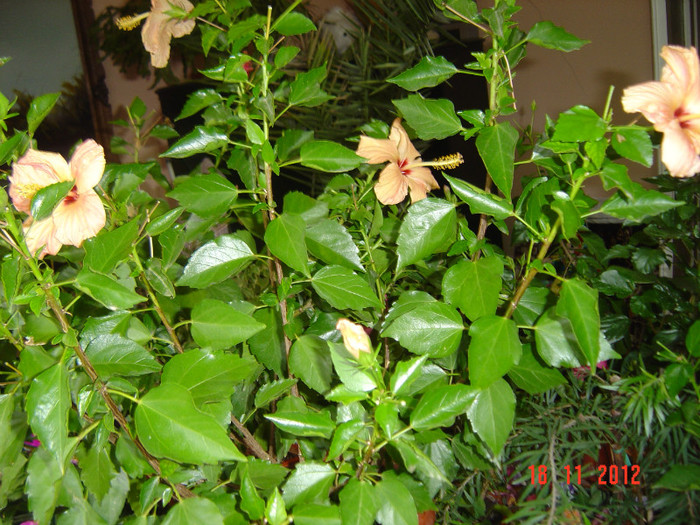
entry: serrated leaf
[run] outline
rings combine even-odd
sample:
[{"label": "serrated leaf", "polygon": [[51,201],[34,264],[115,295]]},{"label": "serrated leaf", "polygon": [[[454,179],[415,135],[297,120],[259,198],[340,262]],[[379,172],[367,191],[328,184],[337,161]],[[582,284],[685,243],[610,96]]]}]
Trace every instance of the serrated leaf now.
[{"label": "serrated leaf", "polygon": [[526,37],[528,41],[542,47],[568,52],[579,49],[589,42],[589,40],[580,39],[569,33],[561,27],[557,26],[550,21],[539,21],[531,28]]},{"label": "serrated leaf", "polygon": [[513,215],[513,208],[512,203],[495,194],[488,193],[481,189],[465,181],[444,175],[445,178],[449,183],[454,193],[464,202],[468,205],[472,214],[486,214],[491,216],[498,220],[503,220]]},{"label": "serrated leaf", "polygon": [[424,88],[433,87],[443,82],[451,77],[458,71],[454,65],[442,56],[433,57],[431,56],[424,56],[418,64],[394,77],[387,79],[387,81],[398,85],[404,89],[411,91],[416,91]]},{"label": "serrated leaf", "polygon": [[340,503],[340,511],[343,525],[372,525],[376,514],[380,504],[375,494],[375,487],[367,482],[359,480],[353,477],[341,491],[339,495]]},{"label": "serrated leaf", "polygon": [[38,190],[31,199],[30,211],[31,215],[35,221],[40,221],[50,216],[56,207],[68,194],[75,184],[75,181],[71,181],[59,182],[45,186]]},{"label": "serrated leaf", "polygon": [[632,195],[628,197],[622,195],[618,192],[604,202],[598,212],[606,213],[614,217],[630,220],[638,223],[647,217],[657,215],[676,207],[682,206],[685,202],[676,200],[670,196],[655,190],[649,190],[645,189],[640,185],[636,185],[631,188]]},{"label": "serrated leaf", "polygon": [[295,436],[302,437],[317,437],[330,438],[335,426],[329,414],[326,411],[317,413],[315,412],[277,412],[271,415],[265,415],[265,418],[273,422],[278,428]]},{"label": "serrated leaf", "polygon": [[474,262],[467,260],[463,260],[447,269],[444,275],[442,285],[442,293],[447,303],[457,306],[472,321],[487,315],[495,314],[502,285],[503,262],[495,256],[481,258]]},{"label": "serrated leaf", "polygon": [[288,266],[310,277],[310,274],[307,266],[308,256],[305,240],[305,223],[303,219],[297,215],[281,214],[269,223],[264,235],[264,240],[270,251],[274,255]]},{"label": "serrated leaf", "polygon": [[326,392],[330,389],[332,365],[331,357],[326,341],[317,336],[307,335],[303,335],[291,345],[289,356],[289,368],[290,372],[300,379],[308,386],[314,390],[322,394]]},{"label": "serrated leaf", "polygon": [[398,396],[406,392],[416,379],[421,375],[424,363],[427,361],[428,355],[424,355],[414,358],[408,361],[401,361],[397,364],[394,372],[391,377],[390,383],[391,391]]},{"label": "serrated leaf", "polygon": [[370,307],[381,308],[382,304],[372,289],[364,278],[356,274],[351,270],[341,266],[333,265],[324,267],[313,276],[311,283],[315,291],[332,306],[339,310],[351,309],[360,310]]},{"label": "serrated leaf", "polygon": [[338,143],[326,140],[315,140],[302,143],[300,151],[300,162],[304,166],[326,172],[337,173],[349,171],[360,166],[366,159],[357,155],[354,151]]},{"label": "serrated leaf", "polygon": [[283,35],[288,36],[303,34],[312,31],[316,30],[316,27],[310,19],[301,13],[292,11],[283,15],[274,22],[272,29]]},{"label": "serrated leaf", "polygon": [[139,221],[135,219],[114,230],[102,232],[94,238],[86,240],[84,244],[85,252],[84,265],[88,267],[95,272],[105,274],[109,274],[120,262],[128,257],[133,248],[139,232]]},{"label": "serrated leaf", "polygon": [[326,77],[327,73],[326,64],[308,71],[297,74],[295,80],[291,82],[290,86],[289,101],[289,105],[296,105],[304,107],[314,107],[322,104],[333,97],[321,89],[321,86]]},{"label": "serrated leaf", "polygon": [[175,120],[180,120],[189,117],[210,106],[223,100],[222,96],[214,89],[209,88],[195,91],[189,95],[179,115]]},{"label": "serrated leaf", "polygon": [[310,253],[328,264],[337,264],[365,272],[359,257],[359,250],[346,228],[333,219],[321,219],[306,228],[306,244]]},{"label": "serrated leaf", "polygon": [[176,158],[186,158],[201,153],[210,153],[219,149],[228,144],[228,136],[221,129],[211,126],[197,126],[193,131],[180,139],[164,153],[160,155],[161,157]]},{"label": "serrated leaf", "polygon": [[26,116],[29,135],[33,135],[40,124],[50,112],[58,100],[61,94],[59,93],[48,93],[34,98],[31,103]]},{"label": "serrated leaf", "polygon": [[557,314],[564,316],[571,322],[572,329],[589,365],[593,366],[597,364],[600,351],[600,320],[598,302],[598,292],[577,278],[565,281],[561,288],[559,299],[557,303]]},{"label": "serrated leaf", "polygon": [[171,198],[175,199],[187,210],[205,218],[212,216],[219,216],[226,211],[237,198],[238,192],[234,185],[222,176],[212,173],[189,176],[166,195]]},{"label": "serrated leaf", "polygon": [[457,219],[454,205],[443,200],[432,198],[425,198],[411,205],[405,218],[400,227],[397,241],[398,251],[397,271],[409,265],[425,259],[435,253],[446,251],[455,240]]},{"label": "serrated leaf", "polygon": [[521,359],[522,347],[518,334],[517,326],[514,321],[494,315],[488,315],[480,318],[470,326],[469,333],[471,340],[468,351],[469,376],[471,384],[484,388],[489,386],[508,372]]},{"label": "serrated leaf", "polygon": [[465,413],[479,392],[473,387],[462,384],[455,384],[440,387],[431,390],[423,395],[411,413],[410,418],[411,426],[417,430],[426,430],[434,428],[451,426],[458,415]]},{"label": "serrated leaf", "polygon": [[245,461],[245,458],[232,443],[223,427],[219,425],[215,418],[196,409],[193,399],[188,389],[175,383],[166,383],[152,389],[140,399],[135,412],[135,419],[137,434],[144,446],[152,455],[186,463],[216,463],[223,460]]},{"label": "serrated leaf", "polygon": [[107,335],[99,335],[91,340],[85,349],[85,351],[97,373],[102,377],[108,377],[113,375],[132,376],[137,376],[159,371],[162,367],[156,360],[145,348],[133,341],[117,334],[109,334]]},{"label": "serrated leaf", "polygon": [[539,394],[566,382],[565,378],[558,370],[545,366],[538,361],[529,344],[523,346],[523,354],[519,363],[513,366],[508,373],[509,378],[520,388],[532,395]]},{"label": "serrated leaf", "polygon": [[652,166],[653,160],[653,146],[651,138],[646,129],[637,127],[628,126],[614,128],[611,140],[611,144],[614,150],[621,156],[648,167]]},{"label": "serrated leaf", "polygon": [[266,383],[258,390],[255,396],[255,407],[260,408],[268,405],[269,403],[287,393],[298,381],[294,378],[287,378]]},{"label": "serrated leaf", "polygon": [[185,267],[182,275],[175,284],[179,286],[184,285],[196,288],[203,288],[222,281],[241,269],[255,257],[249,246],[239,238],[233,235],[222,235],[198,249],[193,253]]},{"label": "serrated leaf", "polygon": [[561,113],[555,127],[552,137],[552,141],[569,142],[582,142],[595,141],[603,137],[607,129],[607,125],[603,119],[594,111],[590,108],[582,105],[578,105],[563,113]]},{"label": "serrated leaf", "polygon": [[252,317],[243,313],[226,303],[213,299],[204,299],[193,308],[191,329],[192,337],[199,345],[209,347],[213,350],[220,350],[229,348],[244,341],[264,329],[265,325],[257,321]]},{"label": "serrated leaf", "polygon": [[423,140],[442,139],[456,134],[462,130],[461,122],[456,113],[452,102],[445,99],[426,99],[419,95],[410,95],[406,98],[392,101],[411,128],[415,130],[418,137]]},{"label": "serrated leaf", "polygon": [[224,519],[216,504],[208,499],[201,497],[194,496],[189,498],[182,499],[170,509],[162,522],[163,525],[189,525],[195,523],[205,523],[208,525],[224,525]]},{"label": "serrated leaf", "polygon": [[518,139],[518,133],[510,123],[502,122],[493,126],[486,126],[480,130],[476,140],[476,146],[487,170],[497,188],[501,190],[507,201],[510,201],[513,182],[515,149]]},{"label": "serrated leaf", "polygon": [[[287,506],[290,507],[302,503],[320,503],[328,501],[329,492],[336,474],[334,470],[329,464],[309,461],[297,465],[283,486],[283,498]],[[295,523],[297,509],[295,507]]]},{"label": "serrated leaf", "polygon": [[565,318],[556,315],[556,308],[550,308],[540,317],[535,326],[535,340],[538,353],[545,363],[553,367],[565,366],[570,367],[579,367],[583,358],[580,349],[572,330],[570,322]]},{"label": "serrated leaf", "polygon": [[377,514],[377,521],[383,525],[418,525],[419,521],[418,514],[414,500],[409,489],[405,486],[396,478],[385,476],[375,487],[376,498],[382,503]]},{"label": "serrated leaf", "polygon": [[343,385],[352,392],[367,392],[376,388],[377,384],[375,380],[349,353],[342,344],[337,343],[327,342],[329,347],[334,368]]},{"label": "serrated leaf", "polygon": [[144,297],[134,292],[132,288],[128,288],[119,282],[108,276],[92,272],[85,268],[77,274],[75,283],[77,287],[108,308],[113,309],[128,309],[146,300]]},{"label": "serrated leaf", "polygon": [[501,378],[479,393],[467,413],[472,426],[481,439],[487,444],[495,456],[499,455],[512,429],[515,413],[515,396],[507,382]]}]

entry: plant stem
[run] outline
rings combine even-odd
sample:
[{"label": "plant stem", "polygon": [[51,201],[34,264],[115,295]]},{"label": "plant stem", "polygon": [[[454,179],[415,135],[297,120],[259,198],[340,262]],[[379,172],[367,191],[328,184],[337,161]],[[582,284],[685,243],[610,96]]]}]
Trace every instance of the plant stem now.
[{"label": "plant stem", "polygon": [[242,434],[243,440],[246,445],[257,458],[276,463],[276,460],[263,449],[254,437],[240,421],[233,415],[231,415],[231,421],[238,431]]}]

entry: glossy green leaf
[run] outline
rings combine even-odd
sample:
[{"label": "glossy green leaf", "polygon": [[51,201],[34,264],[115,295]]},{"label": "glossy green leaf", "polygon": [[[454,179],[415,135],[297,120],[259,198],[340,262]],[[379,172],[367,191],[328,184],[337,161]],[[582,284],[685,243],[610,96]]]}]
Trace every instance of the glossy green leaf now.
[{"label": "glossy green leaf", "polygon": [[546,366],[540,363],[532,350],[531,345],[527,344],[523,346],[523,354],[519,363],[513,366],[508,373],[509,378],[520,388],[532,395],[539,394],[566,382],[565,378],[558,370]]},{"label": "glossy green leaf", "polygon": [[283,35],[288,36],[303,34],[316,30],[316,27],[311,20],[301,13],[293,11],[283,15],[274,22],[272,29]]},{"label": "glossy green leaf", "polygon": [[289,368],[290,372],[300,379],[309,387],[322,394],[328,391],[330,388],[332,373],[332,362],[327,342],[319,337],[311,335],[302,335],[291,345],[289,356]]},{"label": "glossy green leaf", "polygon": [[182,275],[175,284],[189,286],[195,288],[204,288],[222,281],[241,269],[255,257],[249,246],[239,238],[233,235],[222,235],[201,247],[193,253],[185,267]]},{"label": "glossy green leaf", "polygon": [[569,142],[581,142],[594,141],[603,137],[607,129],[607,125],[603,119],[594,111],[586,106],[578,105],[563,113],[561,113],[555,127],[555,130],[552,136],[552,141]]},{"label": "glossy green leaf", "polygon": [[335,431],[330,445],[328,449],[327,458],[334,459],[341,455],[360,439],[358,437],[365,433],[365,422],[354,419],[338,425]]},{"label": "glossy green leaf", "polygon": [[258,322],[264,324],[265,328],[250,338],[248,342],[251,352],[259,362],[267,368],[272,370],[280,376],[284,375],[286,359],[286,349],[283,337],[280,314],[278,308],[263,308],[256,311],[253,316]]},{"label": "glossy green leaf", "polygon": [[[4,468],[13,463],[17,462],[21,452],[27,429],[26,415],[14,408],[21,402],[21,396],[12,394],[0,394],[0,470],[4,470]],[[2,502],[2,496],[0,496],[0,505]],[[0,486],[0,494],[2,494],[2,489]]]},{"label": "glossy green leaf", "polygon": [[539,21],[531,28],[526,37],[528,41],[542,47],[568,52],[578,50],[590,41],[577,38],[562,28],[554,24],[550,21]]},{"label": "glossy green leaf", "polygon": [[424,88],[433,87],[443,82],[451,77],[458,71],[456,67],[442,56],[424,56],[418,64],[394,77],[387,79],[387,81],[398,85],[404,89],[411,91],[416,91]]},{"label": "glossy green leaf", "polygon": [[251,377],[259,365],[250,357],[242,358],[237,355],[220,351],[209,351],[201,349],[193,349],[171,357],[163,368],[161,383],[176,383],[188,389],[193,398],[195,405],[199,406],[207,402],[213,402],[233,394],[235,385],[242,382]]},{"label": "glossy green leaf", "polygon": [[468,205],[472,214],[484,214],[492,216],[497,220],[503,220],[513,215],[513,207],[511,203],[505,199],[499,196],[485,191],[465,181],[444,175],[445,178],[449,183],[454,193],[464,202]]},{"label": "glossy green leaf", "polygon": [[695,357],[700,357],[700,320],[696,320],[691,326],[686,334],[685,343],[687,349],[690,354]]},{"label": "glossy green leaf", "polygon": [[342,525],[339,507],[333,506],[314,504],[306,504],[294,509],[294,523],[297,525]]},{"label": "glossy green leaf", "polygon": [[265,232],[264,239],[271,253],[277,257],[288,266],[308,276],[310,275],[307,265],[308,259],[307,249],[305,241],[305,223],[303,219],[297,215],[283,214],[278,216],[270,222]]},{"label": "glossy green leaf", "polygon": [[545,363],[553,367],[578,367],[584,359],[568,319],[558,316],[555,308],[549,308],[539,319],[535,327],[535,340],[538,353]]},{"label": "glossy green leaf", "polygon": [[228,144],[228,136],[221,129],[211,126],[197,126],[193,131],[180,139],[160,157],[179,158],[185,158],[202,153],[210,153],[219,149]]},{"label": "glossy green leaf", "polygon": [[28,507],[35,521],[39,523],[50,523],[55,508],[57,504],[63,478],[63,474],[59,463],[49,451],[43,447],[39,447],[31,456],[27,465],[27,471],[26,492],[28,500]]},{"label": "glossy green leaf", "polygon": [[297,437],[317,437],[330,438],[332,433],[336,426],[326,411],[318,413],[314,412],[277,412],[271,415],[265,415],[265,418],[273,422],[276,427]]},{"label": "glossy green leaf", "polygon": [[159,371],[162,367],[151,354],[143,347],[130,339],[121,336],[117,334],[109,334],[107,335],[100,335],[91,340],[85,349],[86,354],[98,374],[104,378],[114,375],[131,376],[137,376]]},{"label": "glossy green leaf", "polygon": [[286,214],[293,214],[300,215],[304,220],[307,226],[313,225],[320,220],[328,217],[329,211],[328,203],[318,200],[298,191],[292,191],[285,194],[283,202],[283,212]]},{"label": "glossy green leaf", "polygon": [[161,261],[155,258],[151,258],[147,262],[145,270],[145,275],[146,279],[155,292],[169,298],[174,298],[176,294],[175,288],[171,280],[163,270]]},{"label": "glossy green leaf", "polygon": [[286,394],[297,382],[297,378],[287,378],[269,382],[268,382],[261,386],[256,393],[255,398],[255,407],[258,408],[264,407],[276,399]]},{"label": "glossy green leaf", "polygon": [[177,200],[186,210],[205,218],[212,216],[219,216],[226,211],[237,198],[238,192],[234,185],[222,176],[214,173],[206,173],[185,178],[171,191],[166,196]]},{"label": "glossy green leaf", "polygon": [[71,181],[59,182],[45,186],[38,190],[34,195],[31,200],[30,212],[35,221],[40,221],[50,216],[56,207],[68,194],[75,184],[75,181]]},{"label": "glossy green leaf", "polygon": [[20,132],[16,132],[13,136],[1,143],[0,144],[0,165],[4,165],[10,160],[26,138],[25,134]]},{"label": "glossy green leaf", "polygon": [[272,494],[269,498],[265,510],[265,515],[267,522],[271,525],[281,525],[287,522],[287,514],[285,504],[277,487],[275,487]]},{"label": "glossy green leaf", "polygon": [[426,354],[432,357],[444,357],[456,351],[459,346],[464,328],[461,317],[455,309],[443,303],[435,301],[412,309],[399,316],[381,332],[383,337],[390,337],[398,341],[404,347],[416,354]]},{"label": "glossy green leaf", "polygon": [[82,291],[86,293],[108,308],[113,309],[128,309],[146,300],[144,297],[134,292],[132,288],[127,287],[111,277],[93,272],[87,269],[83,269],[76,277],[76,286]]},{"label": "glossy green leaf", "polygon": [[381,505],[375,493],[375,487],[368,482],[362,481],[352,477],[349,482],[342,489],[339,494],[340,504],[340,511],[343,525],[373,525],[375,516]]},{"label": "glossy green leaf", "polygon": [[[280,47],[275,55],[274,60],[275,67],[279,69],[284,67],[292,60],[296,57],[300,50],[299,48],[295,46],[288,45]],[[279,160],[283,160],[281,156]]]},{"label": "glossy green leaf", "polygon": [[262,518],[264,513],[264,500],[259,495],[247,472],[241,479],[240,497],[241,499],[241,509],[245,511],[251,520],[257,520]]},{"label": "glossy green leaf", "polygon": [[184,211],[184,208],[180,207],[176,207],[163,214],[151,222],[148,223],[145,230],[148,235],[152,236],[156,236],[166,231],[174,224]]},{"label": "glossy green leaf", "polygon": [[631,187],[632,195],[629,197],[625,197],[618,192],[604,202],[598,211],[618,218],[630,220],[636,222],[641,221],[647,217],[657,215],[676,207],[683,205],[684,202],[676,200],[670,196],[655,190],[648,190],[638,185]]},{"label": "glossy green leaf", "polygon": [[447,303],[457,306],[472,322],[486,315],[494,315],[499,302],[499,296],[502,285],[503,262],[497,257],[493,256],[481,258],[474,262],[467,260],[463,260],[448,268],[444,275],[442,285],[442,293]]},{"label": "glossy green leaf", "polygon": [[399,229],[397,271],[409,265],[425,259],[435,253],[446,251],[456,238],[456,213],[454,205],[443,200],[432,198],[425,198],[411,205],[406,216]]},{"label": "glossy green leaf", "polygon": [[122,261],[128,258],[133,248],[139,232],[139,221],[135,219],[111,231],[106,231],[102,232],[93,238],[86,240],[84,244],[85,252],[84,265],[97,273],[108,274]]},{"label": "glossy green leaf", "polygon": [[474,400],[478,392],[474,387],[461,384],[453,384],[431,389],[423,395],[410,415],[410,425],[417,430],[426,430],[441,427],[449,427],[454,424],[455,417],[465,413]]},{"label": "glossy green leaf", "polygon": [[553,295],[548,288],[530,285],[526,290],[513,313],[513,318],[519,325],[532,326],[536,323],[537,319],[542,315],[548,306],[553,306]]},{"label": "glossy green leaf", "polygon": [[57,102],[61,94],[59,93],[51,93],[47,94],[41,95],[32,100],[26,116],[28,131],[29,135],[33,135],[40,124],[46,117]]},{"label": "glossy green leaf", "polygon": [[406,98],[392,101],[404,118],[410,127],[416,131],[416,135],[422,140],[441,139],[457,134],[462,129],[461,122],[455,112],[453,103],[446,99],[426,99],[419,95],[410,95]]},{"label": "glossy green leaf", "polygon": [[72,446],[74,440],[68,437],[68,416],[71,405],[71,399],[68,373],[63,364],[57,363],[40,374],[32,381],[26,396],[26,408],[29,423],[34,433],[45,447],[53,453],[58,462],[62,465],[65,455]]},{"label": "glossy green leaf", "polygon": [[223,350],[234,346],[244,341],[264,329],[265,325],[257,321],[252,317],[241,312],[227,303],[213,299],[205,299],[198,303],[192,310],[192,318],[191,331],[193,339],[200,345],[208,347],[214,350]]},{"label": "glossy green leaf", "polygon": [[328,219],[321,219],[306,228],[306,243],[309,253],[328,264],[336,264],[360,271],[364,271],[359,255],[359,249],[344,226],[334,220]]},{"label": "glossy green leaf", "polygon": [[98,446],[93,446],[86,452],[80,454],[79,459],[81,470],[81,479],[86,488],[100,500],[106,495],[110,488],[111,478],[117,473],[106,449]]},{"label": "glossy green leaf", "polygon": [[195,91],[189,95],[181,111],[176,120],[180,120],[191,116],[212,105],[222,101],[223,97],[215,90],[210,88]]},{"label": "glossy green leaf", "polygon": [[166,383],[152,389],[140,399],[135,412],[135,419],[137,434],[144,446],[152,455],[186,463],[215,463],[222,460],[245,461],[245,458],[232,443],[223,427],[219,425],[215,418],[198,410],[188,389],[175,383]]},{"label": "glossy green leaf", "polygon": [[381,303],[372,289],[364,278],[356,274],[351,270],[342,266],[333,265],[323,267],[313,277],[311,283],[315,291],[332,306],[339,310],[351,309],[360,310],[370,307],[382,308]]},{"label": "glossy green leaf", "polygon": [[370,391],[376,388],[377,384],[375,380],[358,362],[345,348],[343,344],[328,342],[333,363],[334,368],[343,385],[353,392],[365,392]]},{"label": "glossy green leaf", "polygon": [[562,285],[557,306],[557,313],[569,319],[572,329],[589,365],[596,366],[600,350],[600,320],[598,304],[598,292],[579,279],[569,279]]},{"label": "glossy green leaf", "polygon": [[562,196],[555,192],[553,202],[549,203],[551,207],[561,219],[561,232],[564,238],[570,239],[576,236],[583,223],[580,213],[573,202],[568,199],[568,195]]},{"label": "glossy green leaf", "polygon": [[405,486],[395,477],[385,476],[375,487],[375,497],[380,503],[380,507],[377,514],[377,522],[383,525],[419,525],[418,514],[414,500],[409,489]]},{"label": "glossy green leaf", "polygon": [[613,148],[620,156],[641,164],[647,167],[651,166],[653,162],[653,146],[651,138],[646,129],[640,127],[628,126],[614,128],[613,134],[611,140],[611,144]]},{"label": "glossy green leaf", "polygon": [[[329,492],[332,486],[336,473],[334,469],[328,464],[311,461],[308,461],[297,465],[283,486],[283,498],[287,506],[290,507],[302,503],[320,503],[327,502],[329,497]],[[295,507],[295,523],[297,509]]]},{"label": "glossy green leaf", "polygon": [[518,334],[517,326],[514,321],[494,315],[488,315],[480,318],[470,326],[469,333],[471,339],[468,351],[468,362],[470,382],[474,385],[483,388],[487,387],[505,375],[513,366],[519,362],[522,352],[522,347]]},{"label": "glossy green leaf", "polygon": [[216,504],[208,499],[198,496],[183,499],[172,507],[162,522],[163,525],[190,525],[196,523],[205,523],[208,525],[224,525],[224,520]]},{"label": "glossy green leaf", "polygon": [[[513,182],[515,147],[519,138],[519,134],[509,122],[502,122],[492,126],[487,126],[481,129],[476,139],[476,146],[487,170],[497,188],[504,194],[506,201],[510,201]],[[485,205],[482,201],[481,206]]]},{"label": "glossy green leaf", "polygon": [[670,468],[652,487],[656,489],[665,489],[684,492],[694,490],[700,490],[700,466],[695,464],[673,464]]},{"label": "glossy green leaf", "polygon": [[326,64],[302,73],[298,73],[295,79],[290,83],[289,104],[305,107],[315,107],[333,98],[320,87],[327,76]]},{"label": "glossy green leaf", "polygon": [[337,173],[349,171],[360,166],[366,160],[359,156],[352,150],[338,143],[326,140],[305,141],[301,146],[300,153],[301,164],[304,166],[326,172]]},{"label": "glossy green leaf", "polygon": [[479,393],[467,413],[472,426],[481,439],[486,443],[495,455],[499,455],[513,427],[515,412],[515,396],[511,388],[505,380],[499,379]]},{"label": "glossy green leaf", "polygon": [[424,355],[405,361],[401,361],[397,364],[394,372],[391,377],[390,383],[391,391],[398,396],[404,394],[408,389],[420,376],[423,371],[423,367],[429,355]]}]

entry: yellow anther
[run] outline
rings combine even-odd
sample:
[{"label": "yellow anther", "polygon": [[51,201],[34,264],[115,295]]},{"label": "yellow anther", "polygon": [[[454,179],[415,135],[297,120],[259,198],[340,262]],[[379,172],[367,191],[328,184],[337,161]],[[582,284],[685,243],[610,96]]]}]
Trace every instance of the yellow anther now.
[{"label": "yellow anther", "polygon": [[429,163],[428,164],[435,168],[442,169],[453,169],[459,166],[464,162],[463,157],[461,153],[455,153],[450,155],[440,157]]},{"label": "yellow anther", "polygon": [[133,16],[127,16],[116,19],[115,23],[120,30],[126,31],[130,31],[134,29],[140,25],[141,21],[149,15],[149,12]]},{"label": "yellow anther", "polygon": [[43,187],[37,184],[25,184],[23,185],[17,185],[17,191],[18,195],[22,198],[29,199],[33,198],[37,191]]}]

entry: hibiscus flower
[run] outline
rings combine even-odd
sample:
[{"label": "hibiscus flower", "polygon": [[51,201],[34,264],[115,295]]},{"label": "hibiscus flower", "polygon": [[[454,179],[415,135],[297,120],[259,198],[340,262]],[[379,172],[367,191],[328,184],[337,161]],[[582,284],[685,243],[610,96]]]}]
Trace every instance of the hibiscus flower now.
[{"label": "hibiscus flower", "polygon": [[700,64],[696,50],[675,46],[664,46],[660,55],[666,62],[659,81],[648,82],[629,87],[623,91],[622,105],[625,112],[641,112],[653,125],[656,130],[664,134],[661,145],[661,160],[673,177],[689,177],[700,171],[700,92]]},{"label": "hibiscus flower", "polygon": [[357,324],[345,318],[342,318],[337,321],[336,327],[341,333],[345,347],[357,360],[359,357],[360,353],[371,353],[372,351],[370,339],[363,326]]},{"label": "hibiscus flower", "polygon": [[[9,193],[16,210],[30,214],[24,225],[26,243],[32,255],[42,248],[39,258],[47,254],[57,254],[63,244],[80,246],[85,239],[95,236],[105,226],[106,216],[101,200],[93,189],[100,181],[105,167],[104,149],[93,140],[87,140],[77,147],[69,163],[59,154],[34,150],[30,150],[13,165],[9,189]],[[31,201],[37,191],[52,184],[74,180],[74,186],[55,208],[49,217],[36,221],[31,217]]]},{"label": "hibiscus flower", "polygon": [[457,154],[429,162],[422,162],[420,155],[411,142],[398,117],[393,123],[390,134],[388,139],[377,139],[365,136],[361,137],[357,150],[357,154],[367,159],[369,163],[375,164],[389,162],[380,173],[379,179],[374,188],[377,199],[384,204],[396,204],[404,200],[409,191],[413,203],[426,197],[428,191],[439,187],[428,166],[446,169],[455,167],[463,162],[461,154]]},{"label": "hibiscus flower", "polygon": [[127,16],[116,21],[117,26],[124,31],[133,30],[144,18],[146,21],[142,29],[142,40],[145,48],[151,55],[151,64],[157,68],[162,68],[167,65],[170,54],[170,42],[173,37],[177,38],[182,37],[192,32],[195,26],[195,21],[171,17],[167,12],[175,8],[189,13],[194,7],[192,3],[187,0],[151,0],[151,8],[150,12],[134,16]]}]

